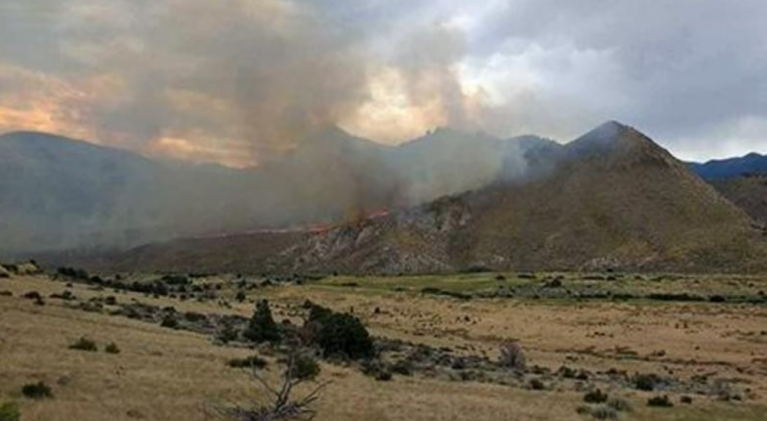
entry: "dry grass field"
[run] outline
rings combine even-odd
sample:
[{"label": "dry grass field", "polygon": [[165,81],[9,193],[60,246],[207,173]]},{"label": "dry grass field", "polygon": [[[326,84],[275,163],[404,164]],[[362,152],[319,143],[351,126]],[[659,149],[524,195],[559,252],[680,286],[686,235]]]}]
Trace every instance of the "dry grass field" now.
[{"label": "dry grass field", "polygon": [[[210,335],[161,327],[155,323],[109,314],[110,305],[98,312],[84,311],[75,305],[96,297],[115,296],[118,303],[139,302],[156,306],[173,306],[180,312],[252,315],[254,299],[269,298],[277,321],[286,318],[301,323],[295,309],[307,299],[338,311],[352,312],[362,320],[374,336],[451,349],[454,354],[484,356],[496,360],[500,344],[515,338],[524,347],[529,366],[555,373],[562,366],[597,373],[609,370],[644,373],[679,379],[679,387],[650,392],[592,377],[595,386],[628,402],[633,410],[619,413],[619,420],[767,420],[767,305],[747,298],[762,296],[767,283],[756,278],[714,277],[664,280],[635,278],[612,281],[606,288],[637,295],[636,300],[576,299],[571,296],[528,296],[530,284],[550,281],[520,279],[509,273],[501,280],[490,274],[447,277],[391,278],[334,278],[302,284],[264,286],[248,291],[248,301],[237,303],[232,277],[208,277],[194,282],[218,285],[217,300],[204,301],[157,298],[133,292],[115,292],[83,283],[68,283],[45,276],[19,276],[0,280],[0,300],[0,402],[19,402],[23,421],[181,420],[186,421],[217,419],[211,408],[225,402],[239,402],[258,397],[247,371],[228,367],[227,361],[254,353],[242,345],[226,346],[215,343]],[[331,381],[317,407],[320,421],[437,420],[589,420],[593,416],[579,413],[586,385],[554,375],[542,375],[544,390],[477,379],[457,379],[417,372],[410,376],[395,375],[391,381],[377,381],[352,365],[323,362],[319,381]],[[610,281],[581,279],[574,275],[558,275],[571,292],[597,290]],[[726,298],[691,301],[646,299],[646,294],[662,293],[666,290]],[[20,391],[24,384],[43,381],[52,387],[53,398],[38,400],[25,398]],[[698,376],[721,386],[721,394],[678,392]],[[83,335],[97,342],[99,352],[86,352],[67,348]],[[266,350],[260,349],[270,377],[278,375],[281,364]],[[675,406],[668,408],[648,407],[648,397],[667,394]],[[22,296],[36,290],[45,300],[44,306]],[[114,342],[121,348],[118,354],[103,353],[104,345]],[[71,291],[74,300],[49,298],[66,290]],[[494,291],[514,289],[519,296],[494,295]],[[692,404],[679,403],[684,394],[692,397]]]}]

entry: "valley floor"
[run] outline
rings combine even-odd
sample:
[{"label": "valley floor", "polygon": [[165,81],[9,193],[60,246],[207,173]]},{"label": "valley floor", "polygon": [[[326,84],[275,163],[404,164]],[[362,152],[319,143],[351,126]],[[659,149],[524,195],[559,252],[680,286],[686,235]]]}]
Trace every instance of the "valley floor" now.
[{"label": "valley floor", "polygon": [[[255,390],[247,371],[228,367],[227,360],[252,355],[253,351],[241,346],[216,345],[210,335],[168,328],[104,311],[85,311],[73,304],[114,295],[118,303],[142,303],[159,307],[173,306],[180,312],[252,315],[254,299],[269,298],[278,321],[287,318],[299,323],[297,310],[306,299],[338,311],[352,312],[363,320],[375,336],[448,349],[454,354],[497,358],[500,345],[515,338],[522,345],[534,374],[525,375],[543,381],[542,391],[526,383],[510,384],[417,372],[410,376],[395,375],[391,381],[379,381],[350,366],[323,362],[319,381],[331,381],[318,405],[319,421],[440,420],[581,420],[594,418],[579,411],[586,388],[597,387],[628,402],[633,410],[619,413],[620,420],[767,420],[767,304],[762,300],[767,280],[740,277],[584,279],[578,275],[560,274],[533,279],[512,274],[475,274],[446,277],[388,278],[333,278],[301,284],[262,286],[247,292],[249,302],[235,302],[236,284],[230,277],[212,277],[194,281],[219,285],[216,300],[203,301],[156,298],[133,292],[115,292],[83,283],[70,283],[41,275],[0,279],[0,402],[19,402],[23,421],[181,420],[190,421],[216,419],[209,409],[220,403],[252,399]],[[608,382],[606,372],[653,373],[672,382],[668,389],[641,391],[618,380]],[[21,386],[42,380],[52,387],[53,399],[35,400],[22,397]],[[581,382],[556,374],[563,366],[592,373],[591,380]],[[67,348],[83,335],[97,342],[100,352],[88,352]],[[647,398],[667,394],[675,406],[668,408],[648,407]],[[277,376],[280,367],[275,357],[264,352],[270,375]],[[100,349],[112,341],[120,347],[120,354],[107,354]],[[22,296],[34,290],[42,296],[45,306]],[[49,298],[68,289],[75,299]],[[702,382],[708,385],[698,393],[689,392]],[[692,404],[680,403],[682,395],[692,397]]]}]

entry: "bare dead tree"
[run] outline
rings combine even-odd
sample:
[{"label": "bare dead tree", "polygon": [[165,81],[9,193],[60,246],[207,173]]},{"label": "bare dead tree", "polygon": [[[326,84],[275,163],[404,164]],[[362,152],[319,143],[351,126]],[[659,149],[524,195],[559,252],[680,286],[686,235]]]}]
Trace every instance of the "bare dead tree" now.
[{"label": "bare dead tree", "polygon": [[253,403],[249,406],[233,405],[218,408],[218,412],[226,418],[237,421],[281,421],[285,420],[310,421],[316,416],[316,411],[313,407],[315,402],[321,397],[322,391],[330,382],[321,383],[304,396],[295,400],[291,396],[295,387],[307,380],[294,376],[295,354],[291,354],[280,385],[276,387],[272,386],[254,367],[250,373],[259,388],[265,391],[268,398],[268,402]]}]

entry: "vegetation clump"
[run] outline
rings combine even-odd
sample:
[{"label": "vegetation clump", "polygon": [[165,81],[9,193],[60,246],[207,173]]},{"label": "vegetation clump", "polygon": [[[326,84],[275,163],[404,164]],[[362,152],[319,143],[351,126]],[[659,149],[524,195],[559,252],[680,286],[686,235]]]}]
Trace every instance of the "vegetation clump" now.
[{"label": "vegetation clump", "polygon": [[608,394],[603,392],[599,389],[595,389],[588,392],[584,395],[583,401],[587,403],[603,403],[607,402],[608,398]]},{"label": "vegetation clump", "polygon": [[358,318],[350,314],[342,313],[336,313],[329,309],[316,305],[312,305],[308,319],[304,326],[304,335],[310,343],[319,346],[325,356],[338,356],[353,359],[369,358],[373,355],[374,349],[373,342],[366,328]]},{"label": "vegetation clump", "polygon": [[12,402],[8,402],[6,403],[0,404],[0,421],[21,421],[21,414],[19,408],[17,404]]},{"label": "vegetation clump", "polygon": [[104,350],[106,353],[113,354],[119,354],[121,351],[117,345],[116,343],[112,342],[106,346]]},{"label": "vegetation clump", "polygon": [[179,327],[179,325],[178,321],[175,316],[176,315],[170,314],[169,314],[165,316],[161,322],[161,326],[167,328],[175,329]]},{"label": "vegetation clump", "polygon": [[97,352],[98,348],[95,342],[91,340],[86,337],[82,337],[68,347],[69,349],[85,351],[92,352]]},{"label": "vegetation clump", "polygon": [[261,300],[257,305],[254,313],[250,320],[247,328],[242,335],[249,340],[256,343],[267,342],[278,342],[281,338],[281,333],[279,327],[273,318],[268,300]]},{"label": "vegetation clump", "polygon": [[659,396],[652,397],[648,399],[647,405],[653,407],[672,407],[674,406],[670,399],[665,395]]},{"label": "vegetation clump", "polygon": [[223,327],[217,334],[216,338],[222,342],[222,343],[227,344],[230,342],[235,341],[239,338],[239,331],[230,323],[224,323]]},{"label": "vegetation clump", "polygon": [[262,396],[268,397],[268,402],[253,403],[246,405],[230,405],[217,408],[220,415],[227,419],[238,421],[269,421],[292,420],[312,420],[318,415],[314,405],[321,397],[321,393],[328,383],[323,383],[316,387],[303,397],[294,398],[294,388],[307,380],[297,377],[295,369],[296,355],[292,353],[289,359],[280,384],[271,384],[256,371],[252,371],[252,376],[263,390]]},{"label": "vegetation clump", "polygon": [[39,381],[40,382],[27,384],[22,387],[22,393],[25,397],[38,400],[41,399],[52,398],[53,394],[51,388],[43,382]]},{"label": "vegetation clump", "polygon": [[256,355],[252,355],[244,358],[240,358],[232,359],[228,361],[227,365],[232,368],[248,368],[261,369],[267,366],[267,361],[263,359]]},{"label": "vegetation clump", "polygon": [[90,276],[87,271],[83,269],[79,269],[68,267],[61,267],[57,269],[57,274],[61,275],[61,276],[75,279],[79,280],[88,281],[90,280]]},{"label": "vegetation clump", "polygon": [[607,406],[619,412],[632,412],[633,408],[629,402],[623,399],[619,398],[612,398],[607,401]]},{"label": "vegetation clump", "polygon": [[652,373],[646,374],[637,373],[633,378],[633,382],[635,386],[638,390],[647,391],[653,391],[658,385],[662,383],[662,379],[657,375]]},{"label": "vegetation clump", "polygon": [[321,370],[320,366],[316,360],[310,355],[303,353],[299,353],[294,356],[294,359],[290,374],[291,378],[303,380],[311,380],[317,377]]}]

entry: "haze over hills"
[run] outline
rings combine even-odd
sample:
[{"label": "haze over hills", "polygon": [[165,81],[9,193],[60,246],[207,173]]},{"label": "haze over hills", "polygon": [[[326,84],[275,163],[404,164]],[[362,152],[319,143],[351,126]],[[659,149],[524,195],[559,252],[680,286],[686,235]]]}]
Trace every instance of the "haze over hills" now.
[{"label": "haze over hills", "polygon": [[[698,271],[764,270],[766,237],[749,216],[689,170],[687,166],[637,130],[611,121],[566,145],[539,143],[525,154],[525,162],[532,167],[523,177],[510,178],[499,177],[484,187],[417,206],[348,222],[294,237],[295,242],[276,242],[271,256],[253,253],[261,270],[304,272],[379,273],[386,274],[448,272],[480,268],[524,270],[557,269],[600,269]],[[111,260],[118,266],[171,270],[188,270],[200,260],[184,260],[194,244],[178,241],[134,250]],[[250,257],[235,252],[232,239],[218,238],[205,243],[208,259],[203,267],[208,270],[251,270]],[[261,233],[235,239],[240,248],[272,241]]]},{"label": "haze over hills", "polygon": [[218,166],[149,159],[136,154],[43,133],[21,132],[0,135],[0,227],[3,237],[0,253],[12,254],[79,248],[122,248],[180,237],[242,232],[255,229],[331,223],[394,207],[406,207],[483,185],[503,173],[515,178],[524,168],[523,151],[552,142],[533,137],[504,140],[485,135],[440,130],[400,147],[385,146],[350,135],[334,127],[313,133],[288,155],[255,169],[236,170]]},{"label": "haze over hills", "polygon": [[23,132],[0,136],[0,230],[3,234],[2,250],[33,250],[84,245],[96,247],[104,245],[133,244],[181,233],[190,233],[193,225],[221,214],[228,205],[219,195],[223,186],[231,184],[236,174],[221,167],[209,166],[196,166],[155,162],[131,153],[40,133]]}]

